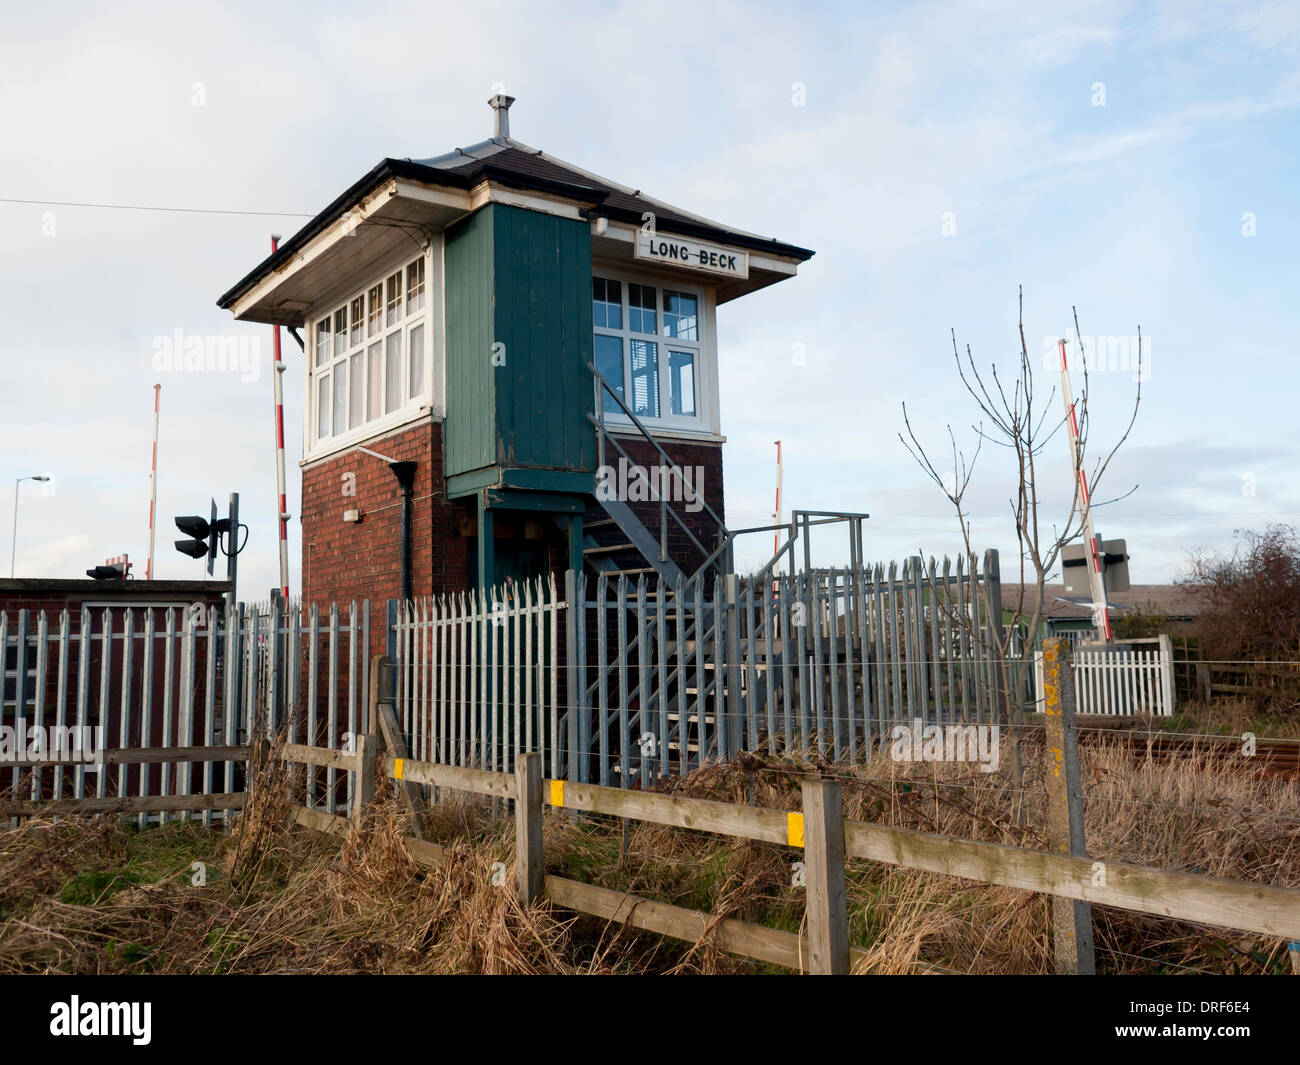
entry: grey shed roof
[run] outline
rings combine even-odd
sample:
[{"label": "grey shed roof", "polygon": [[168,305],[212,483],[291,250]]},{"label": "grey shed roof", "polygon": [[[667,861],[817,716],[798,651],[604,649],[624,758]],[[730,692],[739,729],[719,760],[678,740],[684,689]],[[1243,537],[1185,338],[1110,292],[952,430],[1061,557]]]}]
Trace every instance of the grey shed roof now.
[{"label": "grey shed roof", "polygon": [[[1138,611],[1148,614],[1159,614],[1174,619],[1193,619],[1201,613],[1202,609],[1193,590],[1178,584],[1160,585],[1134,585],[1127,591],[1108,595],[1108,602],[1112,616]],[[1066,596],[1064,584],[1046,584],[1045,617],[1051,620],[1084,620],[1092,617],[1091,599],[1087,597]],[[1035,587],[1029,584],[1004,583],[1002,587],[1002,602],[1004,609],[1015,611],[1023,588],[1025,611],[1031,613]]]}]

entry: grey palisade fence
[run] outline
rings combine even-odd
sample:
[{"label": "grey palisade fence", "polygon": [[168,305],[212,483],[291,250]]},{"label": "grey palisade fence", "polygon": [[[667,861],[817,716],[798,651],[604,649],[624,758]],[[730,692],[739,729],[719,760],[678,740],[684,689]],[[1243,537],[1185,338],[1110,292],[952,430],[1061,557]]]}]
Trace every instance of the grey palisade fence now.
[{"label": "grey palisade fence", "polygon": [[861,756],[894,724],[911,721],[988,723],[1005,719],[1003,637],[997,551],[987,551],[982,559],[908,560],[901,565],[812,570],[789,575],[699,577],[675,582],[569,574],[567,644],[568,696],[564,726],[570,779],[640,787],[749,751],[843,759]]}]

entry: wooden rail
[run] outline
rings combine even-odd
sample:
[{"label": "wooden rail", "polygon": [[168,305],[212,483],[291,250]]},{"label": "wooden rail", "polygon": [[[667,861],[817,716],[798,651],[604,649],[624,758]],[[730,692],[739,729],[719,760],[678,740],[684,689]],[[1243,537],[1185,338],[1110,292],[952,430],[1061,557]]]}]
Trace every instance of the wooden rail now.
[{"label": "wooden rail", "polygon": [[349,752],[333,749],[320,748],[297,744],[284,744],[279,755],[282,761],[293,763],[303,763],[325,768],[332,768],[347,771],[355,771],[358,766],[358,756],[356,752]]},{"label": "wooden rail", "polygon": [[[246,793],[232,791],[223,793],[84,797],[80,798],[19,800],[0,802],[0,818],[113,814],[135,814],[240,810],[245,805]],[[224,762],[246,762],[253,756],[250,745],[224,745],[109,749],[98,751],[94,760],[66,757],[48,758],[29,758],[3,762],[0,767],[37,770],[48,768],[95,768],[178,763]]]},{"label": "wooden rail", "polygon": [[101,750],[91,762],[81,758],[70,758],[6,760],[2,763],[3,767],[38,769],[42,768],[99,765],[113,766],[180,762],[233,761],[246,761],[250,753],[249,745],[238,746],[160,747]]},{"label": "wooden rail", "polygon": [[102,797],[75,799],[20,801],[0,804],[0,818],[15,817],[66,816],[104,814],[124,814],[209,811],[242,809],[247,798],[244,792],[203,795]]},{"label": "wooden rail", "polygon": [[[520,755],[514,775],[388,757],[376,757],[376,772],[396,781],[422,783],[479,795],[515,800],[518,837],[516,880],[521,899],[530,900],[540,894],[569,909],[694,942],[711,929],[723,950],[753,959],[814,972],[845,972],[862,961],[863,953],[848,944],[844,870],[846,859],[860,859],[1177,919],[1300,940],[1300,889],[1239,882],[1119,862],[975,841],[841,818],[837,784],[815,777],[805,778],[802,810],[778,810],[556,780],[540,780],[539,755]],[[803,849],[808,900],[808,935],[799,936],[545,874],[536,821],[545,805]],[[344,830],[348,819],[299,808],[298,823],[336,834]],[[407,839],[408,850],[414,860],[431,865],[442,861],[445,849],[423,840]]]},{"label": "wooden rail", "polygon": [[294,824],[330,835],[346,837],[352,826],[348,818],[319,809],[307,807],[297,803],[290,803],[290,813]]}]

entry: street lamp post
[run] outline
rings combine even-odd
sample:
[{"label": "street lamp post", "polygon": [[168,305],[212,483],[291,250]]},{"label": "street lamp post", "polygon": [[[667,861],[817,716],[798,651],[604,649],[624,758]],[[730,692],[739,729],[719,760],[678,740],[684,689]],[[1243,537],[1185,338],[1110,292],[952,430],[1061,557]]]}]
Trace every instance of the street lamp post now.
[{"label": "street lamp post", "polygon": [[13,531],[11,545],[11,580],[14,576],[16,556],[16,543],[18,510],[19,492],[19,486],[22,481],[30,480],[37,482],[46,482],[51,479],[46,475],[33,475],[15,478],[15,495],[13,521]]}]

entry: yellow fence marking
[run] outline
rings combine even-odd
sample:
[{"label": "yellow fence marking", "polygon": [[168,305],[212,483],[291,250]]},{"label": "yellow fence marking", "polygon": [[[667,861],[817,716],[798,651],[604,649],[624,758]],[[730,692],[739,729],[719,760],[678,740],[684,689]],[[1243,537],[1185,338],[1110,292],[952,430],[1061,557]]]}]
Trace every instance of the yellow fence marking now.
[{"label": "yellow fence marking", "polygon": [[787,819],[788,845],[796,847],[805,847],[805,842],[804,818],[802,812],[787,812]]},{"label": "yellow fence marking", "polygon": [[564,780],[552,780],[550,783],[550,805],[563,808],[564,804]]},{"label": "yellow fence marking", "polygon": [[404,759],[396,758],[394,761],[394,778],[398,780],[404,780]]}]

